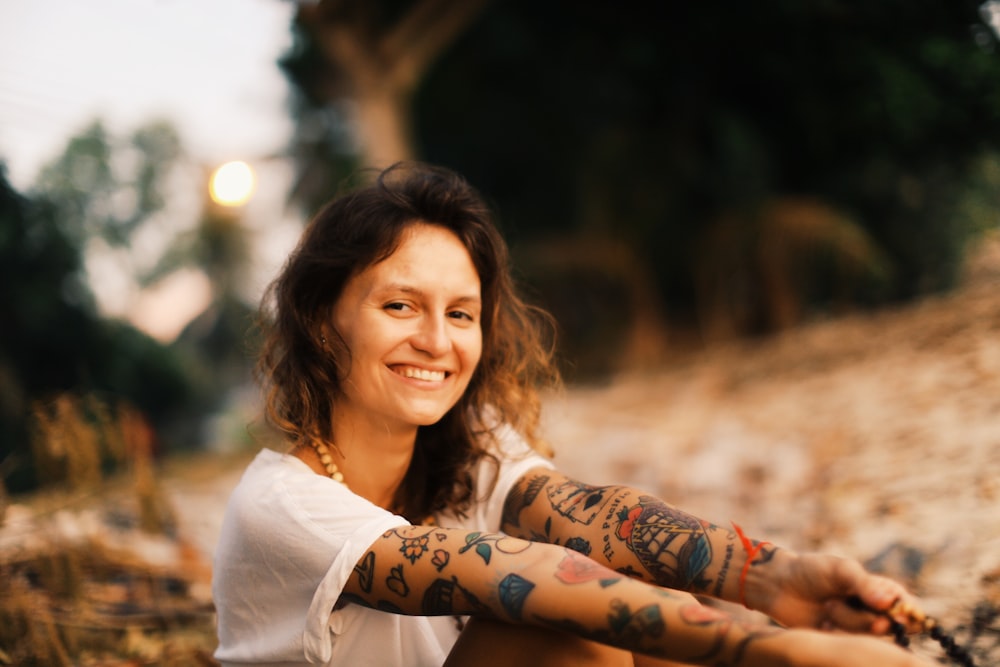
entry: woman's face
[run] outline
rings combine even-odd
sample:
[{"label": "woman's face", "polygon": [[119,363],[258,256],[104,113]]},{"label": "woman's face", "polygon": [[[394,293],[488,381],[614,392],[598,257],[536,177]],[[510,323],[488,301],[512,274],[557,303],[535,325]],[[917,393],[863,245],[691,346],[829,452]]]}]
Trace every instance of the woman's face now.
[{"label": "woman's face", "polygon": [[353,421],[364,420],[379,428],[404,428],[435,423],[461,398],[481,357],[482,348],[480,279],[468,252],[456,235],[440,226],[416,222],[403,231],[399,246],[388,258],[351,277],[333,308],[333,324],[350,349],[349,375],[343,381],[344,396],[335,406],[335,414]]}]

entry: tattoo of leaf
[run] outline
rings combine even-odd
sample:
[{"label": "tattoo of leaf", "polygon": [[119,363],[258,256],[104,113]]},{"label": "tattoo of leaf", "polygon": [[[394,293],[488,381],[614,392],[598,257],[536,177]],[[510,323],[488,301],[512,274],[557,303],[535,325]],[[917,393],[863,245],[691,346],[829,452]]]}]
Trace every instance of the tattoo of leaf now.
[{"label": "tattoo of leaf", "polygon": [[485,563],[489,564],[494,548],[502,553],[510,554],[522,552],[530,546],[530,542],[515,539],[499,534],[484,534],[477,532],[471,532],[466,537],[466,545],[459,549],[460,555],[474,548],[476,553],[483,559]]}]

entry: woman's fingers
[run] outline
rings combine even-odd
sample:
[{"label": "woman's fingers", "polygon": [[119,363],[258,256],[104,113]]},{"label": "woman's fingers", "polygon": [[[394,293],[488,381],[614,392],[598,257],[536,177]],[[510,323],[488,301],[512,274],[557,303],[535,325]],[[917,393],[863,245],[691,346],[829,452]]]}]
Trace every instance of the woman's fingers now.
[{"label": "woman's fingers", "polygon": [[890,629],[890,620],[883,615],[859,605],[851,604],[846,600],[831,600],[824,604],[824,619],[821,626],[825,629],[835,629],[858,633],[886,634]]}]

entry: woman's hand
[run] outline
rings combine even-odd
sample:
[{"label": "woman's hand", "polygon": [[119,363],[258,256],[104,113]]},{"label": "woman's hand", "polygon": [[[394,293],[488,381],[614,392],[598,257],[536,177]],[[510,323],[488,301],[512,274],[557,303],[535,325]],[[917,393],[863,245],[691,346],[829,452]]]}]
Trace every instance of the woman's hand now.
[{"label": "woman's hand", "polygon": [[[749,605],[788,627],[806,627],[884,634],[890,630],[890,620],[883,615],[898,601],[914,604],[914,600],[899,582],[867,572],[857,561],[829,555],[809,553],[800,555],[779,548],[769,562],[756,564],[752,567],[746,585],[746,598]],[[913,622],[907,618],[897,618],[904,624]]]}]

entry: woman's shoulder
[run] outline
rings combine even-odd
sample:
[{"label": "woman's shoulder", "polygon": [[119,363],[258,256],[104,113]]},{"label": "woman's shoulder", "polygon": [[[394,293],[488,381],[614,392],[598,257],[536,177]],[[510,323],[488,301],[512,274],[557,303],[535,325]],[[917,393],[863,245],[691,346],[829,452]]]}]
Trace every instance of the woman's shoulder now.
[{"label": "woman's shoulder", "polygon": [[248,466],[233,495],[231,502],[239,505],[249,512],[261,511],[271,518],[281,521],[293,518],[306,521],[320,519],[329,521],[331,513],[347,513],[358,514],[384,512],[351,491],[341,483],[316,473],[305,463],[293,455],[268,449],[260,451]]},{"label": "woman's shoulder", "polygon": [[353,493],[341,483],[316,473],[297,457],[265,449],[259,453],[250,464],[231,496],[226,511],[225,525],[229,527],[227,534],[234,543],[242,544],[249,540],[257,542],[267,541],[277,548],[291,550],[300,548],[311,549],[318,544],[324,544],[335,552],[350,536],[361,534],[376,536],[391,527],[406,524],[405,520]]}]

